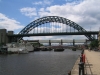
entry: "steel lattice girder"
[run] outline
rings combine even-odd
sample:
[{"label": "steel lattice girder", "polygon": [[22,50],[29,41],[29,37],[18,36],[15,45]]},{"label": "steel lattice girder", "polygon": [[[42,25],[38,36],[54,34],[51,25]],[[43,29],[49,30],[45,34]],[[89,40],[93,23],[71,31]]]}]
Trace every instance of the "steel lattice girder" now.
[{"label": "steel lattice girder", "polygon": [[[70,26],[71,27],[72,27],[80,32],[88,32],[80,26],[74,22],[68,19],[62,17],[56,16],[45,16],[47,17],[43,17],[38,19],[34,21],[29,24],[18,33],[21,34],[26,34],[36,27],[43,24],[53,22],[62,23]],[[94,39],[93,36],[89,35],[85,35],[89,40],[93,40]]]}]

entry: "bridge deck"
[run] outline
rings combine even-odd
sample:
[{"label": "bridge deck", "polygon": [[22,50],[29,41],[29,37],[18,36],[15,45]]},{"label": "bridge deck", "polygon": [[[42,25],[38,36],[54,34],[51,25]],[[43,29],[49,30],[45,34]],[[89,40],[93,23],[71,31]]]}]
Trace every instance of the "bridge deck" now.
[{"label": "bridge deck", "polygon": [[15,37],[23,37],[28,36],[26,37],[33,36],[51,36],[64,35],[87,35],[85,34],[89,35],[94,34],[98,34],[100,32],[98,31],[89,31],[87,32],[69,32],[57,33],[36,33],[28,34],[30,33],[26,34],[15,34],[11,35],[9,34],[6,36]]}]

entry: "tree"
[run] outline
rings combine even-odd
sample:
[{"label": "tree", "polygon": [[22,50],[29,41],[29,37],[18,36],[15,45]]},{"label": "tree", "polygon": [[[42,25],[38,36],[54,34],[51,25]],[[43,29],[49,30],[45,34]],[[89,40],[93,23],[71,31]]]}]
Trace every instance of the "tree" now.
[{"label": "tree", "polygon": [[[31,44],[35,46],[33,47],[39,46],[39,43],[32,43]],[[44,45],[40,43],[40,46],[42,46]]]},{"label": "tree", "polygon": [[99,41],[97,40],[93,40],[90,44],[90,46],[91,48],[96,47],[100,46],[99,45]]}]

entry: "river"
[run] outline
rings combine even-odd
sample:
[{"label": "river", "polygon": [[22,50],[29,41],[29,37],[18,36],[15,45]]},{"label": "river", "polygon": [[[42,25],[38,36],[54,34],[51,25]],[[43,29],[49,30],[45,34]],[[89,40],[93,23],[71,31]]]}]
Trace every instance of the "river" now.
[{"label": "river", "polygon": [[41,51],[33,52],[26,54],[18,54],[4,55],[0,55],[0,75],[67,75],[67,73],[71,70],[74,65],[75,62],[79,55],[80,55],[81,51],[77,50],[78,51],[74,51],[66,49],[66,50],[62,52],[46,51]]}]

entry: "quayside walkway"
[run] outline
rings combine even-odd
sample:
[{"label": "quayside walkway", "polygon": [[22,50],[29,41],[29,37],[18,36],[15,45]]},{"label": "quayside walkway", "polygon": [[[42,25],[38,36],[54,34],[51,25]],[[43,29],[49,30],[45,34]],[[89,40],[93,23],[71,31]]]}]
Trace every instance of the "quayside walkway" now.
[{"label": "quayside walkway", "polygon": [[100,75],[100,51],[95,51],[85,50],[85,52],[84,52],[86,56],[86,63],[85,65],[86,69],[85,67],[86,71],[86,75]]},{"label": "quayside walkway", "polygon": [[[100,51],[96,51],[84,50],[85,58],[85,66],[84,64],[85,75],[100,75]],[[78,65],[80,61],[80,56],[76,61],[74,66],[73,67],[72,72],[71,70],[71,75],[79,75],[79,65]]]}]

